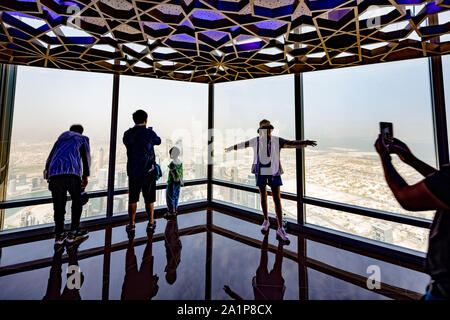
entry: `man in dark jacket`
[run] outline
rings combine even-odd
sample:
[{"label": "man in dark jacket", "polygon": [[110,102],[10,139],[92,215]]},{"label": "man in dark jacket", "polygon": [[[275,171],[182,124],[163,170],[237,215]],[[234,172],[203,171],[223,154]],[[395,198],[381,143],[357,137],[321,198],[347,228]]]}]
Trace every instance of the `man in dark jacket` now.
[{"label": "man in dark jacket", "polygon": [[[52,194],[54,210],[55,230],[56,235],[55,244],[60,246],[66,241],[70,243],[87,238],[87,232],[78,230],[82,211],[82,190],[88,185],[88,177],[90,173],[90,151],[89,138],[81,134],[85,131],[81,125],[71,125],[70,130],[61,134],[53,147],[47,160],[44,172],[44,177],[49,183],[49,189]],[[67,235],[64,231],[64,223],[65,209],[68,191],[72,200],[71,232]]]},{"label": "man in dark jacket", "polygon": [[152,127],[146,127],[148,116],[146,112],[142,110],[137,110],[133,115],[133,119],[135,126],[129,129],[124,133],[123,142],[127,149],[127,172],[129,179],[129,201],[128,210],[130,224],[125,228],[129,235],[133,237],[135,230],[135,220],[137,205],[141,191],[142,191],[145,202],[145,207],[149,220],[147,231],[152,233],[156,226],[154,219],[154,203],[156,199],[156,167],[154,146],[162,144],[159,136],[153,131]]}]

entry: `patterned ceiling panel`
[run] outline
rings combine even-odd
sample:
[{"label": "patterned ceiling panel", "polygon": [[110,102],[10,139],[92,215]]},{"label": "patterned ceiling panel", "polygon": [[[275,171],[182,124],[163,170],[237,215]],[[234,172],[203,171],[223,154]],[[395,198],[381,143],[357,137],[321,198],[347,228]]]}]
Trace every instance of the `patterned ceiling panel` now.
[{"label": "patterned ceiling panel", "polygon": [[358,0],[354,1],[338,0],[327,1],[317,0],[169,0],[163,1],[129,0],[0,0],[0,63],[100,72],[106,72],[158,78],[208,83],[238,80],[399,60],[446,54],[450,52],[449,27],[450,0],[427,1],[415,0]]}]

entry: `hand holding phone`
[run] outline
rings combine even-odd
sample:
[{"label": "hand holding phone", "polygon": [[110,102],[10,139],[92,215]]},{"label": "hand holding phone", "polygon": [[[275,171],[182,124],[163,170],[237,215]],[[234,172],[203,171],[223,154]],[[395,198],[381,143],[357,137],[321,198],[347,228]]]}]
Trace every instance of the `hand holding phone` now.
[{"label": "hand holding phone", "polygon": [[391,122],[380,122],[380,132],[384,145],[385,143],[386,148],[388,148],[390,144],[391,144],[394,142],[393,125]]},{"label": "hand holding phone", "polygon": [[401,160],[407,163],[414,157],[408,146],[405,143],[398,139],[394,138],[393,140],[394,140],[392,144],[390,146],[390,152],[398,155]]}]

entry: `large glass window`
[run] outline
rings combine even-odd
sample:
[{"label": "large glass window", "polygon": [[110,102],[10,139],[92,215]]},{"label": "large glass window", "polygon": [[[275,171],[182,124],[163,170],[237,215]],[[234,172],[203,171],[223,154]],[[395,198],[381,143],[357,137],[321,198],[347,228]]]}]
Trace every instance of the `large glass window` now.
[{"label": "large glass window", "polygon": [[[148,114],[148,123],[161,138],[162,142],[160,146],[155,146],[156,160],[161,166],[164,175],[157,183],[166,183],[168,174],[168,166],[170,162],[169,151],[173,146],[178,146],[181,150],[181,159],[183,163],[184,175],[184,181],[206,178],[207,150],[207,120],[208,86],[203,84],[143,78],[128,76],[122,76],[120,80],[120,95],[116,165],[116,171],[115,188],[128,187],[126,168],[127,159],[126,150],[122,140],[125,131],[133,126],[132,113],[139,109],[144,109]],[[182,188],[180,198],[182,202],[202,199],[206,198],[205,188],[197,187]],[[120,212],[127,204],[127,197],[117,196],[117,205],[114,212]],[[165,205],[165,191],[159,191],[156,205]],[[143,209],[144,205],[142,197],[138,207]]]},{"label": "large glass window", "polygon": [[[69,129],[70,125],[77,123],[82,124],[84,128],[84,134],[90,138],[92,161],[88,191],[106,189],[105,179],[97,168],[106,168],[109,151],[110,117],[112,90],[112,75],[29,67],[18,67],[17,82],[8,177],[7,200],[11,200],[49,196],[48,184],[43,178],[43,172],[46,160],[53,145],[60,134]],[[53,217],[51,205],[5,210],[5,228],[14,228],[53,222]],[[84,217],[104,214],[103,199],[96,199],[91,201],[91,208],[85,207]],[[69,213],[66,217],[70,217],[70,210],[65,210]]]},{"label": "large glass window", "polygon": [[[215,93],[214,112],[215,116],[214,151],[214,178],[239,183],[255,186],[255,178],[251,171],[253,159],[253,149],[249,148],[228,153],[224,153],[224,148],[250,139],[257,136],[257,131],[260,120],[265,119],[269,120],[275,128],[272,134],[291,140],[295,139],[294,98],[294,79],[292,75],[265,78],[232,82],[215,85]],[[296,156],[295,149],[282,149],[280,160],[284,170],[282,177],[283,185],[280,190],[296,194]],[[244,202],[235,204],[246,205],[244,200]]]},{"label": "large glass window", "polygon": [[[237,204],[243,207],[256,210],[261,210],[260,199],[259,193],[255,193],[216,185],[213,189],[214,199],[225,202],[235,205]],[[284,199],[281,199],[282,206],[284,219],[288,219],[292,222],[296,223],[297,219],[297,202]],[[273,201],[272,196],[268,195],[268,211],[270,215],[275,216],[275,209]]]},{"label": "large glass window", "polygon": [[417,227],[363,216],[311,205],[306,205],[307,219],[308,223],[319,225],[323,227],[375,240],[419,251],[426,252],[428,247],[429,230]]},{"label": "large glass window", "polygon": [[[431,111],[428,59],[415,59],[406,61],[308,73],[304,75],[305,129],[306,137],[318,141],[318,148],[306,150],[306,194],[310,196],[360,206],[432,219],[434,212],[410,212],[401,208],[386,183],[380,160],[374,149],[374,143],[378,135],[380,121],[393,122],[394,136],[405,142],[418,157],[431,165],[436,166]],[[307,221],[337,229],[335,221],[343,214],[319,208],[307,210]],[[415,183],[424,178],[419,173],[393,156],[395,166],[403,177],[410,183]],[[358,232],[363,236],[372,237],[369,229],[361,228]],[[347,216],[347,223],[354,224]]]}]

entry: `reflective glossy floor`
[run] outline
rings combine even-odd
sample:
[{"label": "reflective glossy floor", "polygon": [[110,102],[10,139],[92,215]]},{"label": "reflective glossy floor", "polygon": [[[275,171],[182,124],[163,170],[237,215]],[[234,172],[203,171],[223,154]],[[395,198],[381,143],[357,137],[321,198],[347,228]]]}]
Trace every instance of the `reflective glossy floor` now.
[{"label": "reflective glossy floor", "polygon": [[[1,248],[0,269],[0,300],[19,299],[99,299],[111,300],[128,299],[243,299],[247,300],[280,299],[290,300],[351,299],[418,299],[423,293],[430,278],[417,267],[408,266],[388,258],[361,255],[357,250],[339,248],[317,239],[290,234],[291,244],[282,246],[277,242],[273,228],[266,237],[260,233],[258,223],[241,219],[222,212],[205,210],[181,214],[174,220],[157,219],[156,233],[151,237],[146,237],[146,222],[137,223],[136,235],[133,241],[128,240],[124,225],[116,225],[90,231],[90,237],[77,247],[54,251],[52,238],[41,238],[31,242],[10,244]],[[370,290],[367,286],[367,279],[374,268],[380,271],[382,287]],[[81,277],[74,279],[70,265],[79,266]]]}]

